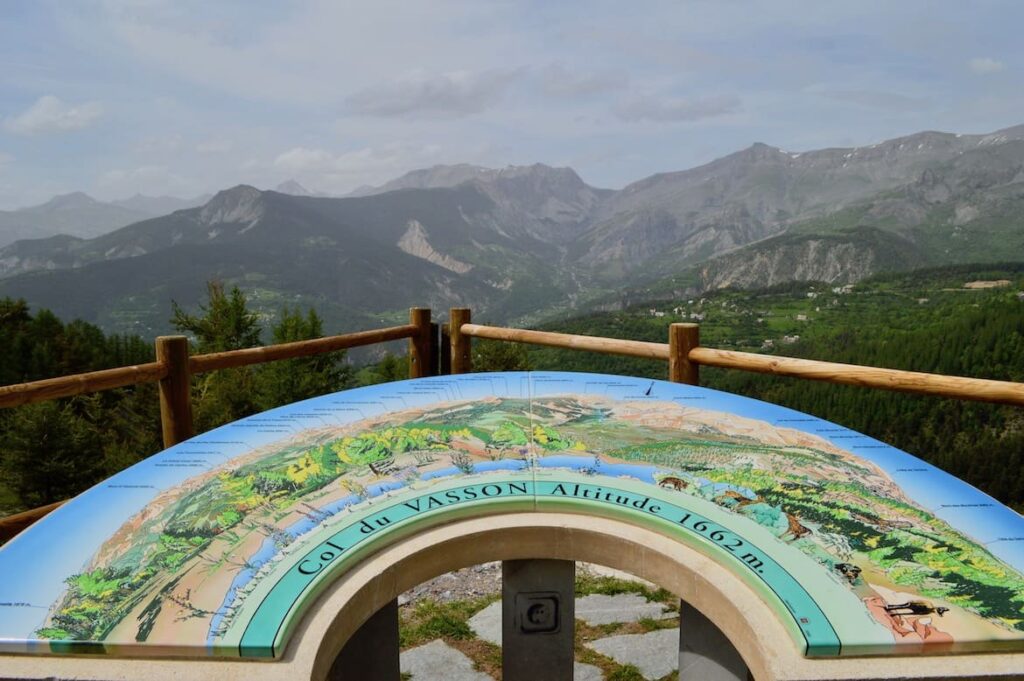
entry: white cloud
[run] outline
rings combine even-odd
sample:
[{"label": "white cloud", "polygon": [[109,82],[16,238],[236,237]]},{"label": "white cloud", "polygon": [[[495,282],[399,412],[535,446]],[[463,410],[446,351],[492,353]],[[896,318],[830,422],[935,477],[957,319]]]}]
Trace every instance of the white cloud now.
[{"label": "white cloud", "polygon": [[387,84],[369,87],[354,93],[345,99],[351,113],[364,115],[388,117],[423,114],[459,117],[477,113],[498,104],[509,88],[520,74],[520,71],[497,69],[479,72],[463,71],[430,75],[418,73]]},{"label": "white cloud", "polygon": [[0,151],[0,168],[1,168],[10,163],[14,160],[13,156],[7,153]]},{"label": "white cloud", "polygon": [[70,131],[89,127],[103,114],[103,107],[97,102],[87,102],[77,105],[69,105],[51,94],[39,98],[31,107],[19,115],[10,117],[4,120],[4,128],[11,132],[28,135]]},{"label": "white cloud", "polygon": [[[425,3],[343,3],[321,0],[298,3],[253,3],[240,0],[211,3],[164,0],[103,0],[100,22],[88,17],[72,24],[81,39],[126,49],[133,62],[209,88],[212,92],[287,103],[338,106],[346,93],[389,81],[411,64],[426,71],[443,73],[458,69],[502,68],[505,62],[500,55],[509,53],[517,43],[500,21],[515,9],[464,0],[435,0]],[[466,25],[487,27],[468,31]]]},{"label": "white cloud", "polygon": [[730,95],[691,99],[677,98],[667,98],[643,95],[621,103],[614,108],[616,115],[624,121],[686,122],[721,116],[736,112],[739,108],[741,103],[738,97]]},{"label": "white cloud", "polygon": [[1005,70],[1006,65],[1002,62],[989,57],[977,57],[969,60],[968,65],[973,72],[980,75],[987,75]]}]

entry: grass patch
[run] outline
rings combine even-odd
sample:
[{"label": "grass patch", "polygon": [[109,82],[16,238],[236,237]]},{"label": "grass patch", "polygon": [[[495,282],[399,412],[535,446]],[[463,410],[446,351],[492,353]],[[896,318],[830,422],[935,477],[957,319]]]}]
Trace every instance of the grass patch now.
[{"label": "grass patch", "polygon": [[661,603],[667,606],[672,611],[678,611],[678,598],[670,592],[662,588],[652,589],[638,582],[611,576],[599,576],[587,574],[577,571],[575,582],[575,591],[577,597],[593,594],[611,595],[628,594],[634,593],[642,595],[647,601]]},{"label": "grass patch", "polygon": [[662,619],[642,618],[635,623],[642,633],[646,633],[663,629],[677,628],[680,625],[677,617]]},{"label": "grass patch", "polygon": [[471,617],[499,597],[495,595],[476,599],[441,602],[429,599],[422,600],[412,608],[403,610],[400,616],[399,640],[402,649],[417,646],[439,638],[448,642],[472,640],[475,635],[467,622]]},{"label": "grass patch", "polygon": [[502,651],[501,647],[480,639],[474,638],[469,640],[456,641],[451,643],[452,647],[460,651],[473,661],[475,670],[489,675],[498,681],[502,680]]},{"label": "grass patch", "polygon": [[619,666],[619,667],[606,676],[607,681],[645,681],[645,678],[635,666],[629,665]]}]

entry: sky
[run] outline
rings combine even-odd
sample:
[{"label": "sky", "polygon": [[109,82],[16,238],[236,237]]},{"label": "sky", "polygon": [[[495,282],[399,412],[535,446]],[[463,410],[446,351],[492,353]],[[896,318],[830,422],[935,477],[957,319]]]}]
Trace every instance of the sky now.
[{"label": "sky", "polygon": [[922,0],[834,2],[712,0],[544,2],[472,0],[267,2],[263,0],[3,0],[0,4],[0,210],[32,205],[60,193],[83,191],[105,201],[139,194],[189,197],[244,183],[267,189],[293,178],[312,190],[341,195],[361,185],[382,183],[409,170],[444,163],[471,163],[493,167],[536,163],[572,167],[594,186],[617,188],[657,172],[685,169],[763,141],[789,151],[868,144],[926,129],[977,134],[1024,123],[1024,2]]}]

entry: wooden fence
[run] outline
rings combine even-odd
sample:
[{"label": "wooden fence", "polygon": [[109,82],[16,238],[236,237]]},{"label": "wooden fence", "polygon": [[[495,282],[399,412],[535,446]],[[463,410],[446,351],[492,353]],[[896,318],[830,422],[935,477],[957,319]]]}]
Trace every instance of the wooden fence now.
[{"label": "wooden fence", "polygon": [[[277,345],[190,356],[188,341],[183,335],[156,338],[156,362],[0,387],[0,409],[149,382],[158,382],[163,440],[165,448],[194,436],[191,405],[191,376],[212,371],[309,356],[408,338],[409,377],[416,378],[442,373],[460,374],[472,372],[472,338],[479,338],[635,357],[668,362],[668,380],[697,385],[701,365],[959,399],[1024,406],[1024,383],[960,377],[714,349],[700,346],[698,324],[680,323],[670,324],[667,343],[659,343],[568,334],[472,324],[469,308],[451,308],[447,325],[432,324],[430,308],[411,308],[409,324]],[[0,519],[0,541],[5,541],[62,504],[61,501]]]}]

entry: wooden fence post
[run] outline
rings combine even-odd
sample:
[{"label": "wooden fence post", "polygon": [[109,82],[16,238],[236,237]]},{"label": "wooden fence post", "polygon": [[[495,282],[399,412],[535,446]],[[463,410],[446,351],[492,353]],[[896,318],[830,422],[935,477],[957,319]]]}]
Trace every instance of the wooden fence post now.
[{"label": "wooden fence post", "polygon": [[471,323],[471,313],[469,308],[451,308],[449,318],[449,330],[451,354],[451,374],[471,373],[472,369],[472,338],[463,334],[461,330],[462,325]]},{"label": "wooden fence post", "polygon": [[441,345],[439,341],[440,331],[440,325],[435,322],[431,322],[430,327],[430,374],[436,376],[445,373],[441,368]]},{"label": "wooden fence post", "polygon": [[409,339],[409,377],[415,379],[432,375],[430,361],[431,363],[431,310],[427,308],[410,308],[410,324],[417,327],[417,332]]},{"label": "wooden fence post", "polygon": [[669,330],[669,380],[675,382],[699,385],[699,366],[689,359],[689,351],[700,345],[700,332],[698,324],[690,323],[672,323]]},{"label": "wooden fence post", "polygon": [[449,329],[450,327],[449,323],[445,323],[440,326],[440,335],[438,353],[439,351],[439,375],[449,375],[452,373],[451,366],[451,342]]},{"label": "wooden fence post", "polygon": [[167,367],[167,375],[159,381],[159,394],[162,432],[164,448],[168,448],[193,436],[194,432],[190,393],[191,384],[188,339],[184,336],[160,336],[155,341],[156,359]]}]

